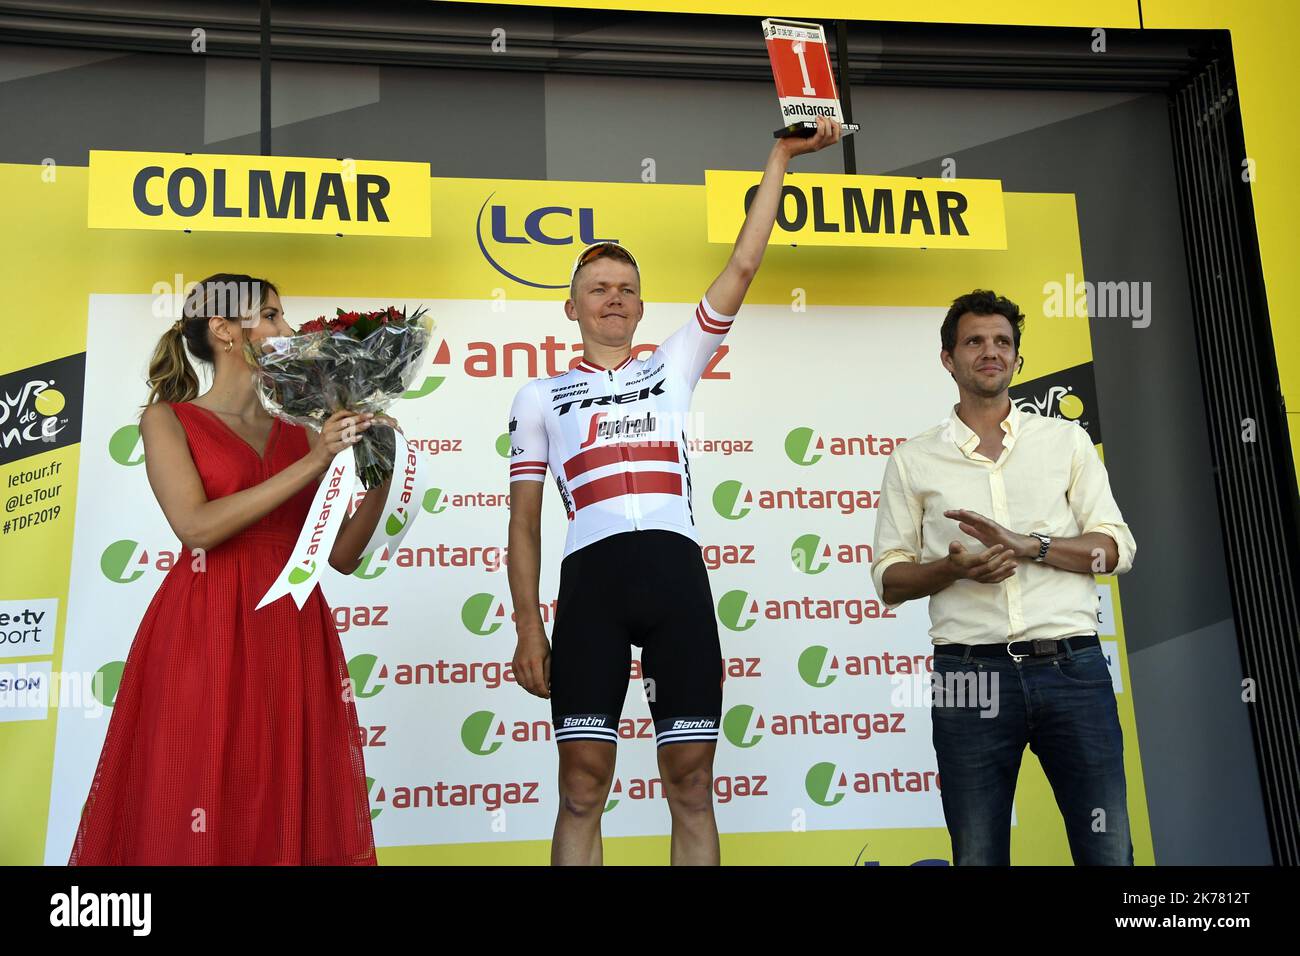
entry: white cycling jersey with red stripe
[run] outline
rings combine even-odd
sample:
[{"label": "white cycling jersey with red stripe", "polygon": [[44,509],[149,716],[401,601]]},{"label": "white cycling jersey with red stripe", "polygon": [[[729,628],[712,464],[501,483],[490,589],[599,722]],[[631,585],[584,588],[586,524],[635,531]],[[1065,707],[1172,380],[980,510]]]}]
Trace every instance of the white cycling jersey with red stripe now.
[{"label": "white cycling jersey with red stripe", "polygon": [[564,556],[614,533],[651,528],[676,531],[698,541],[691,498],[691,477],[685,425],[693,391],[735,318],[718,313],[704,298],[691,318],[646,359],[628,358],[615,368],[605,369],[585,360],[564,374],[527,383],[516,395],[510,415],[510,481],[544,481],[548,467],[554,476],[569,519]]}]

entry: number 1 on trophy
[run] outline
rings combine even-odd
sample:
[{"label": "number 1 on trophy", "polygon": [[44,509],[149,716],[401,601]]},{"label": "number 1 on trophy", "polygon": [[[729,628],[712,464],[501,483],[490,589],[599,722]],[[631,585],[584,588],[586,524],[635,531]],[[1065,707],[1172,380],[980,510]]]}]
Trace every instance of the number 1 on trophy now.
[{"label": "number 1 on trophy", "polygon": [[859,129],[857,124],[843,122],[843,113],[835,83],[823,28],[819,24],[766,18],[761,22],[776,85],[780,108],[787,125],[773,133],[776,137],[797,136],[811,136],[816,130],[815,117],[822,115],[840,122],[846,135]]}]

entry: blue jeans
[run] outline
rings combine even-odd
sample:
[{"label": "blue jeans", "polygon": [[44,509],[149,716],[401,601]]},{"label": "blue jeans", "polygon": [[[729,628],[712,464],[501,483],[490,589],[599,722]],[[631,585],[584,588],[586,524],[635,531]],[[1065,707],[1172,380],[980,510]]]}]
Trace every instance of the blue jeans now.
[{"label": "blue jeans", "polygon": [[1018,772],[1026,744],[1040,760],[1062,814],[1075,865],[1133,865],[1133,857],[1127,808],[1122,736],[1110,673],[1100,647],[1074,651],[1062,644],[1062,653],[1052,657],[1025,657],[1018,663],[1005,653],[995,657],[934,655],[932,725],[944,813],[952,844],[954,865],[1009,865],[1011,816]]}]

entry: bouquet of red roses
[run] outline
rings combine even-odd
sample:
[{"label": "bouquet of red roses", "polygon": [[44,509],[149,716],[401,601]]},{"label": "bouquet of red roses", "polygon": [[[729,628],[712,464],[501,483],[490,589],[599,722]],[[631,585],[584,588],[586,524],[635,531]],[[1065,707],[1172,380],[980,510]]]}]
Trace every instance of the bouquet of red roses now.
[{"label": "bouquet of red roses", "polygon": [[[407,390],[420,369],[433,326],[424,308],[409,315],[391,306],[385,310],[364,313],[338,311],[334,318],[319,317],[304,324],[293,336],[263,339],[260,351],[248,348],[259,396],[266,409],[278,418],[319,429],[334,412],[343,409],[380,414]],[[367,491],[384,482],[393,474],[395,441],[391,428],[375,426],[365,431],[354,449],[356,468]]]}]

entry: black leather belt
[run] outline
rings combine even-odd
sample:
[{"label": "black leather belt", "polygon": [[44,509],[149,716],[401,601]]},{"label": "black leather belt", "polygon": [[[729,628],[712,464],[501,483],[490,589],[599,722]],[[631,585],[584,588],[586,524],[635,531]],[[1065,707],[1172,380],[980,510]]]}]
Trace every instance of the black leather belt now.
[{"label": "black leather belt", "polygon": [[1072,651],[1079,651],[1092,647],[1099,646],[1100,642],[1096,633],[1058,639],[1040,639],[1015,641],[1007,643],[970,645],[953,643],[934,646],[934,653],[952,656],[965,656],[968,650],[972,657],[1045,657],[1056,656],[1063,652],[1063,645],[1068,645]]}]

